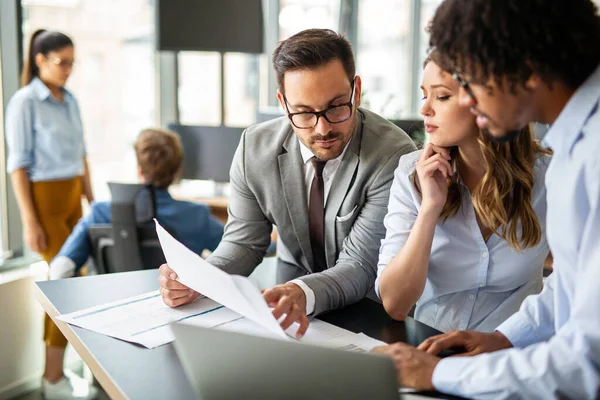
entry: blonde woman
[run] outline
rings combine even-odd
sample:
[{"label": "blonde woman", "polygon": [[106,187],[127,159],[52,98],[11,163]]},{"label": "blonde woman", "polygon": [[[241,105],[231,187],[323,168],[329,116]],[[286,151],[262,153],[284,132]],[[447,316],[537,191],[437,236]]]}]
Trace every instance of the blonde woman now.
[{"label": "blonde woman", "polygon": [[425,63],[422,87],[425,100],[421,110],[430,139],[426,149],[401,157],[391,190],[388,211],[384,221],[387,231],[381,246],[375,288],[387,311],[394,319],[403,320],[416,303],[415,318],[444,332],[457,329],[490,332],[518,310],[524,298],[541,290],[543,263],[549,252],[545,234],[546,192],[543,179],[551,156],[539,146],[530,130],[526,128],[508,142],[495,142],[477,126],[475,115],[458,104],[459,84],[436,64],[434,52]]}]

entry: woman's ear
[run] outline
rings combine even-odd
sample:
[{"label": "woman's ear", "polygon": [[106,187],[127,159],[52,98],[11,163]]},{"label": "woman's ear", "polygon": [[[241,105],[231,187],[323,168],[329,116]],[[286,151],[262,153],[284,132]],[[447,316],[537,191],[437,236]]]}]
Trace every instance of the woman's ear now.
[{"label": "woman's ear", "polygon": [[35,63],[39,70],[43,64],[47,61],[46,57],[41,53],[38,53],[35,57]]}]

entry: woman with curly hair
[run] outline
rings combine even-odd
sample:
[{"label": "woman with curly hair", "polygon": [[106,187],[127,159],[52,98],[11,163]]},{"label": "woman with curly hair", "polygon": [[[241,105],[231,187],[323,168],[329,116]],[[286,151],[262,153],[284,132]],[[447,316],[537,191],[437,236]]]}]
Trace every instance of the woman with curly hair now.
[{"label": "woman with curly hair", "polygon": [[490,332],[516,311],[527,296],[541,291],[543,263],[549,252],[545,235],[545,220],[546,206],[544,176],[551,156],[537,144],[529,128],[522,129],[516,137],[505,143],[494,142],[477,127],[474,115],[458,104],[459,84],[436,63],[438,55],[434,50],[425,62],[422,86],[424,103],[421,109],[430,141],[423,150],[403,156],[395,173],[387,214],[384,221],[387,231],[380,250],[376,288],[387,312],[395,319],[403,320],[416,302],[415,318],[444,332],[456,329],[469,329]]}]

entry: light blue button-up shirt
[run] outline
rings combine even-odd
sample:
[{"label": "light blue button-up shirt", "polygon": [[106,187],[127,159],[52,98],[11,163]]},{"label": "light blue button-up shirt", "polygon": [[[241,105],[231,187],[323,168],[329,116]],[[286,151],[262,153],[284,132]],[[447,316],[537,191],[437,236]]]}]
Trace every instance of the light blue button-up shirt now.
[{"label": "light blue button-up shirt", "polygon": [[26,168],[31,182],[67,179],[83,174],[83,159],[86,153],[79,107],[75,98],[70,92],[64,89],[64,101],[60,102],[53,97],[50,91],[40,79],[34,78],[30,84],[17,91],[10,101],[6,111],[6,128],[5,132],[8,148],[7,169],[10,173],[20,168]]},{"label": "light blue button-up shirt", "polygon": [[520,311],[498,328],[516,348],[474,357],[443,359],[436,367],[433,377],[434,386],[441,391],[470,397],[485,398],[548,398],[596,399],[600,393],[600,146],[600,65],[583,85],[576,91],[551,128],[544,140],[555,152],[546,177],[548,205],[547,233],[554,260],[554,271],[540,295],[528,297]]},{"label": "light blue button-up shirt", "polygon": [[[467,187],[462,185],[462,206],[454,217],[437,223],[433,239],[425,288],[416,306],[415,319],[444,332],[455,329],[464,330],[493,331],[510,316],[517,312],[522,302],[528,295],[540,292],[542,285],[542,270],[544,261],[549,251],[545,235],[546,193],[543,179],[551,156],[539,154],[534,167],[535,182],[532,194],[532,205],[542,228],[542,236],[538,245],[518,252],[496,233],[485,242],[478,225],[471,197]],[[422,150],[401,157],[390,193],[388,212],[384,220],[386,236],[381,245],[375,287],[378,294],[380,277],[387,264],[392,260],[405,244],[417,217],[421,203],[421,197],[414,186],[412,177]]]}]

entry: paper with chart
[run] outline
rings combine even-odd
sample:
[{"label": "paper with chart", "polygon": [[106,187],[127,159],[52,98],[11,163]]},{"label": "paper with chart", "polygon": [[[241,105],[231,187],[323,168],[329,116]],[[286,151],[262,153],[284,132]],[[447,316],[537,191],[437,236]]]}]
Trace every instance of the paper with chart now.
[{"label": "paper with chart", "polygon": [[[163,301],[158,290],[57,317],[70,324],[126,341],[140,344],[145,347],[152,348],[171,342],[175,339],[168,325],[175,322],[181,322],[197,326],[220,329],[282,340],[280,335],[208,298],[201,296],[191,303],[177,308],[170,308]],[[367,351],[376,346],[384,343],[362,334],[356,334],[323,321],[314,319],[311,323],[307,332],[300,341],[305,343],[348,350]],[[291,326],[289,331],[294,333],[297,327]]]},{"label": "paper with chart", "polygon": [[[154,291],[57,317],[61,320],[80,327],[151,348],[174,341],[169,324],[175,322],[182,322],[198,326],[222,329],[285,340],[291,340],[298,327],[293,325],[284,333],[256,286],[245,277],[230,275],[211,265],[192,252],[168,234],[157,222],[157,231],[169,266],[178,274],[178,279],[184,284],[203,294],[190,304],[174,308],[168,307],[163,301],[159,291]],[[313,320],[301,342],[349,350],[363,351],[384,343],[371,338],[363,334],[357,334],[319,320]]]}]

